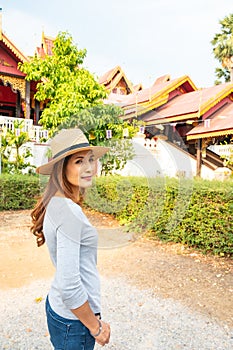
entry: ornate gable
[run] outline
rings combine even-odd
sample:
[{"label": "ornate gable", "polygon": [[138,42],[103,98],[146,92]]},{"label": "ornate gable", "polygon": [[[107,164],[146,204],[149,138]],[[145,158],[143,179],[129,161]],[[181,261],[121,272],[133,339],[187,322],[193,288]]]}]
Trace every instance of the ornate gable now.
[{"label": "ornate gable", "polygon": [[54,45],[54,41],[55,39],[51,37],[45,35],[44,32],[42,32],[42,36],[41,47],[37,47],[36,49],[36,53],[39,57],[44,58],[46,55],[51,56],[53,55],[52,49]]},{"label": "ornate gable", "polygon": [[0,38],[0,42],[6,46],[7,47],[9,52],[14,55],[17,60],[21,62],[25,62],[29,60],[12,42],[4,33],[1,33]]},{"label": "ornate gable", "polygon": [[0,41],[0,73],[5,74],[9,74],[22,77],[25,77],[25,73],[24,75],[18,68],[18,63],[21,62],[22,62],[10,49],[10,48],[5,45],[3,41]]},{"label": "ornate gable", "polygon": [[131,83],[127,78],[125,74],[122,70],[120,66],[116,66],[116,67],[107,72],[102,76],[99,79],[99,83],[105,86],[107,90],[108,90],[113,93],[122,95],[126,95],[131,94],[134,90],[134,89]]},{"label": "ornate gable", "polygon": [[4,33],[1,33],[0,40],[0,78],[5,86],[11,85],[12,91],[16,92],[18,90],[23,98],[25,97],[25,74],[21,72],[18,68],[18,62],[25,62],[29,60],[9,39]]}]

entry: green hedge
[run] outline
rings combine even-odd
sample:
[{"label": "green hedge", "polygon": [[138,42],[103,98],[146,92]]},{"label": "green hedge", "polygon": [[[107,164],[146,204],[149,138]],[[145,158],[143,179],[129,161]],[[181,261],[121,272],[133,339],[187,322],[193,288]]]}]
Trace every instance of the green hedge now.
[{"label": "green hedge", "polygon": [[[97,178],[95,184],[88,192],[86,199],[86,204],[95,210],[112,214],[129,230],[142,231],[152,239],[160,239],[166,241],[179,242],[198,249],[205,253],[233,257],[233,181],[227,181],[221,182],[215,181],[175,179],[163,178],[149,179],[134,177],[107,176]],[[48,177],[26,176],[1,175],[0,180],[0,210],[32,209],[46,182]]]},{"label": "green hedge", "polygon": [[36,199],[40,193],[40,189],[39,180],[37,176],[18,175],[0,175],[0,211],[6,210],[10,210],[29,209],[33,207],[36,201]]},{"label": "green hedge", "polygon": [[116,177],[97,178],[96,185],[89,192],[87,199],[87,204],[97,210],[113,214],[119,219],[121,223],[127,225],[128,230],[138,231],[143,230],[147,236],[153,239],[160,239],[166,241],[179,242],[198,249],[205,253],[210,253],[222,256],[233,256],[233,181],[227,181],[221,182],[217,181],[174,179],[167,179],[157,178],[153,180],[142,178],[124,178],[116,176]]}]

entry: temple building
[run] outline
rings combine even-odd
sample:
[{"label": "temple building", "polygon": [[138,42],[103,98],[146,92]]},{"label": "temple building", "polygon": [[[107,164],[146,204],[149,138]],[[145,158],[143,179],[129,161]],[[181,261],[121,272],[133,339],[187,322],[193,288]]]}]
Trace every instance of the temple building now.
[{"label": "temple building", "polygon": [[[220,156],[219,144],[224,143],[229,144],[232,139],[233,129],[233,83],[226,83],[206,88],[198,89],[190,77],[186,75],[173,79],[167,74],[157,78],[150,87],[144,88],[141,83],[133,85],[119,65],[99,77],[99,83],[105,86],[109,93],[106,104],[114,104],[122,108],[123,112],[121,118],[130,122],[136,119],[145,127],[144,135],[146,139],[155,140],[162,139],[187,152],[197,160],[197,175],[199,175],[202,163],[213,169],[223,166],[223,161]],[[5,126],[10,127],[16,119],[27,121],[28,126],[37,130],[36,140],[39,141],[39,133],[41,128],[38,124],[42,111],[46,105],[46,101],[38,102],[35,97],[37,81],[27,81],[25,74],[18,69],[18,64],[27,62],[31,59],[20,51],[2,30],[0,17],[0,115],[5,119]],[[41,46],[36,48],[35,54],[42,58],[48,55],[52,55],[53,39],[42,33]]]},{"label": "temple building", "polygon": [[145,134],[147,138],[154,139],[162,138],[175,145],[184,149],[197,159],[197,173],[200,172],[201,165],[204,164],[214,170],[224,165],[224,161],[221,157],[221,147],[214,147],[217,145],[224,144],[229,144],[232,139],[233,131],[233,83],[227,83],[214,86],[208,88],[198,89],[189,77],[185,76],[175,79],[171,79],[168,74],[156,79],[151,87],[134,91],[129,94],[120,94],[114,91],[114,79],[108,82],[108,86],[111,86],[109,98],[105,103],[113,103],[123,108],[124,112],[122,118],[131,121],[134,119],[142,121],[145,126]]},{"label": "temple building", "polygon": [[0,113],[7,116],[21,118],[30,118],[30,83],[26,82],[25,78],[25,74],[19,71],[18,66],[18,62],[25,62],[29,59],[21,52],[15,46],[2,31],[0,27]]}]

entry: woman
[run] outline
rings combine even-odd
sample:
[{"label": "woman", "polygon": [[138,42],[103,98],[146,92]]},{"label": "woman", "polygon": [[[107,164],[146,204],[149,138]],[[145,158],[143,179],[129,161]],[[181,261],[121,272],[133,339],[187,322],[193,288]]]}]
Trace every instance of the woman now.
[{"label": "woman", "polygon": [[91,186],[93,177],[96,173],[96,160],[106,153],[109,149],[105,147],[90,146],[86,138],[80,129],[67,129],[58,133],[51,142],[52,160],[36,169],[39,174],[50,175],[46,190],[31,214],[33,222],[32,231],[37,238],[38,247],[46,241],[51,259],[55,267],[55,275],[46,302],[46,308],[47,322],[51,341],[55,350],[92,350],[96,342],[103,346],[109,342],[110,334],[110,325],[101,320],[100,299],[100,282],[96,266],[97,254],[97,233],[84,214],[80,206],[86,188]]}]

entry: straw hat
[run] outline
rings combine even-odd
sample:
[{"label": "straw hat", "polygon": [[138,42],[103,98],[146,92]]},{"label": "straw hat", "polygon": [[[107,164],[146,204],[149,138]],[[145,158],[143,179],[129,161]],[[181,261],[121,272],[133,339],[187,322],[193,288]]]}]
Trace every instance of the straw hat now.
[{"label": "straw hat", "polygon": [[50,145],[52,153],[52,157],[49,162],[37,168],[36,171],[37,173],[45,175],[49,175],[52,173],[53,167],[57,162],[69,155],[79,152],[87,150],[92,150],[95,159],[99,158],[109,151],[109,147],[95,146],[91,146],[83,133],[80,129],[76,128],[74,129],[64,129],[59,132],[51,141]]}]

